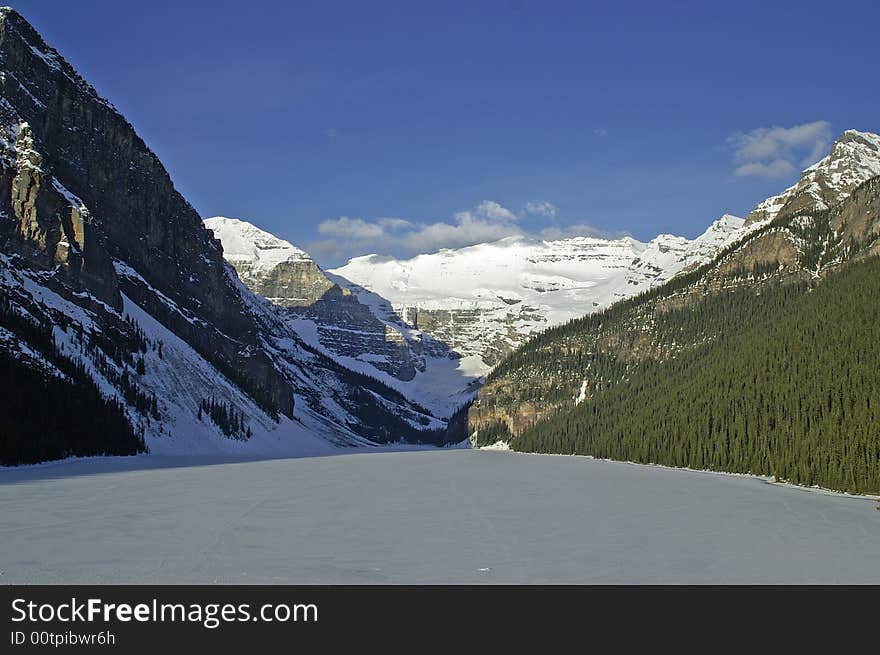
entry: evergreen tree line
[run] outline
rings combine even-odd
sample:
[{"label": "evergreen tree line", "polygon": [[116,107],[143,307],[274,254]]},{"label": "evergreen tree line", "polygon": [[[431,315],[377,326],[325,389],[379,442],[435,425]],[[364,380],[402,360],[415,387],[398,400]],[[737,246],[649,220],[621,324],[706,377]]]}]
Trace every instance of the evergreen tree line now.
[{"label": "evergreen tree line", "polygon": [[75,362],[63,355],[54,340],[51,326],[29,320],[14,310],[8,297],[0,297],[0,326],[15,334],[57,370],[54,374],[5,350],[0,350],[0,395],[3,399],[3,409],[0,413],[0,464],[13,465],[38,462],[72,456],[129,455],[147,451],[143,435],[135,430],[129,422],[123,405],[116,398],[105,398],[80,362]]},{"label": "evergreen tree line", "polygon": [[144,359],[136,355],[146,353],[148,348],[148,341],[144,332],[131,317],[126,316],[124,322],[118,324],[108,323],[102,330],[91,332],[89,336],[88,345],[89,352],[100,351],[118,365],[136,366],[138,360]]},{"label": "evergreen tree line", "polygon": [[492,445],[500,441],[510,442],[511,435],[507,426],[503,421],[494,420],[483,423],[475,433],[472,439],[472,444],[477,447],[483,447]]},{"label": "evergreen tree line", "polygon": [[[767,475],[798,484],[813,485],[859,493],[880,493],[880,280],[880,259],[875,257],[843,267],[814,288],[796,284],[773,283],[711,298],[690,308],[667,312],[657,324],[666,339],[693,339],[703,333],[705,340],[694,347],[681,349],[673,357],[647,358],[635,364],[605,363],[619,377],[616,383],[594,389],[586,400],[512,437],[512,447],[522,451],[586,454],[604,458]],[[526,359],[532,372],[544,365],[546,372],[584,364],[557,359],[542,363]]]},{"label": "evergreen tree line", "polygon": [[244,414],[236,410],[232,404],[222,401],[217,401],[213,395],[210,400],[202,399],[198,411],[198,418],[200,422],[207,415],[219,428],[225,436],[248,441],[252,436],[252,431],[245,418]]},{"label": "evergreen tree line", "polygon": [[280,410],[269,389],[249,376],[240,372],[223,358],[215,354],[213,357],[206,357],[228,380],[243,391],[277,423],[280,419]]}]

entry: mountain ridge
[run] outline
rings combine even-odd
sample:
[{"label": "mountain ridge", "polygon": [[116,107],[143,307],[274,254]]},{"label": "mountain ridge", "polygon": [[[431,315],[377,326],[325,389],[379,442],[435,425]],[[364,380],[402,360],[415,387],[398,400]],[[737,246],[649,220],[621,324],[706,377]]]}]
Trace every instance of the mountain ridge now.
[{"label": "mountain ridge", "polygon": [[[185,198],[179,194],[165,168],[121,114],[103,98],[13,9],[0,11],[0,281],[4,302],[0,316],[0,349],[5,394],[20,399],[21,410],[30,415],[52,414],[46,399],[74,395],[108,426],[105,437],[91,439],[87,414],[67,404],[51,430],[31,420],[12,421],[0,442],[0,463],[11,464],[82,454],[129,454],[145,449],[162,454],[217,452],[280,455],[309,454],[399,441],[442,442],[444,423],[381,382],[345,368],[308,345],[279,321],[274,309],[247,289],[223,257],[221,245]],[[24,394],[15,391],[16,379],[37,376]],[[62,429],[65,421],[76,423],[76,428]]]}]

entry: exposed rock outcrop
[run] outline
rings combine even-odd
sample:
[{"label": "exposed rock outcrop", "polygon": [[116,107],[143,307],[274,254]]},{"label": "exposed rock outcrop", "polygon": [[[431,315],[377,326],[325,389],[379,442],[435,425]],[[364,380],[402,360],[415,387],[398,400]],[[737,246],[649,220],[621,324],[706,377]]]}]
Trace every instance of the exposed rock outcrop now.
[{"label": "exposed rock outcrop", "polygon": [[[33,262],[49,268],[58,263],[69,280],[117,309],[121,307],[120,290],[151,310],[155,316],[244,387],[287,415],[293,414],[293,390],[260,347],[256,326],[227,276],[219,244],[204,227],[198,214],[175,189],[165,168],[135,132],[131,125],[106,101],[16,12],[7,8],[0,12],[0,84],[4,149],[0,185],[9,191],[0,209],[13,224],[4,226],[12,249]],[[116,276],[114,259],[136,271],[138,276]]]},{"label": "exposed rock outcrop", "polygon": [[[16,463],[80,454],[127,454],[146,447],[161,453],[245,452],[279,454],[328,452],[335,446],[364,446],[379,442],[443,442],[446,423],[380,381],[347,368],[303,340],[290,326],[285,312],[313,307],[332,290],[344,295],[305,254],[273,251],[272,244],[260,244],[257,262],[274,255],[279,265],[254,284],[266,296],[285,297],[288,307],[277,307],[249,290],[223,256],[221,244],[174,187],[166,170],[135,132],[131,125],[13,10],[3,7],[0,11],[0,360],[8,379],[34,379],[28,390],[40,389],[40,375],[58,379],[49,386],[59,395],[71,386],[87,406],[70,418],[78,425],[44,443],[38,423],[21,422],[20,429],[0,439],[0,461]],[[43,400],[30,391],[19,393],[20,415],[40,415]],[[87,438],[110,427],[118,434],[104,441]]]},{"label": "exposed rock outcrop", "polygon": [[221,217],[205,219],[205,224],[222,243],[225,258],[236,270],[240,278],[255,293],[282,307],[307,307],[313,305],[335,286],[307,253],[287,242],[240,219]]}]

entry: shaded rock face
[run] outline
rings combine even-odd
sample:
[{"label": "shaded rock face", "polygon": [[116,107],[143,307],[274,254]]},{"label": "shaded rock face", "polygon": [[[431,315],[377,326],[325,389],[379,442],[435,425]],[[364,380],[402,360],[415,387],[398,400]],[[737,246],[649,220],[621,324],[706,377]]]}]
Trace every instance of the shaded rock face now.
[{"label": "shaded rock face", "polygon": [[4,126],[9,126],[2,144],[3,154],[0,160],[0,203],[7,218],[0,227],[5,236],[18,244],[20,252],[33,264],[47,270],[60,264],[60,273],[76,288],[88,288],[104,301],[118,309],[121,300],[116,279],[103,233],[94,223],[87,208],[46,171],[47,163],[35,147],[32,129],[29,124],[17,121],[11,106],[5,103],[0,108],[0,117]]},{"label": "shaded rock face", "polygon": [[[49,269],[59,264],[59,272],[75,287],[86,290],[118,310],[122,305],[120,291],[135,300],[222,370],[234,372],[242,386],[258,393],[283,413],[293,414],[293,392],[260,347],[256,326],[228,277],[220,247],[194,210],[175,189],[166,170],[125,119],[13,10],[0,10],[0,118],[2,122],[2,160],[0,164],[0,229],[6,240],[5,251],[17,253],[33,265]],[[138,275],[118,276],[113,262],[123,262]]]},{"label": "shaded rock face", "polygon": [[223,217],[205,218],[205,224],[221,242],[224,256],[250,290],[284,310],[289,320],[304,319],[314,324],[319,344],[322,350],[335,356],[351,358],[367,364],[401,381],[407,382],[426,369],[424,354],[442,356],[440,344],[430,339],[423,341],[423,335],[412,330],[388,307],[381,321],[371,307],[361,302],[356,294],[330,280],[308,254],[294,245],[243,220]]},{"label": "shaded rock face", "polygon": [[407,340],[400,331],[377,319],[370,308],[360,302],[356,296],[346,289],[335,285],[318,300],[308,307],[290,308],[288,315],[295,318],[301,317],[315,322],[321,347],[336,355],[360,359],[402,381],[409,381],[425,369],[421,339]]}]

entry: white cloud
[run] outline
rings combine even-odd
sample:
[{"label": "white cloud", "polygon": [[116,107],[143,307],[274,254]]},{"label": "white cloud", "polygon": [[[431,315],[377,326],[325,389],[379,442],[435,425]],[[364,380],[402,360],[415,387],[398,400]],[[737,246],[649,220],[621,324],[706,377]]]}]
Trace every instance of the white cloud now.
[{"label": "white cloud", "polygon": [[383,227],[391,230],[406,229],[411,228],[415,225],[410,221],[398,218],[382,218],[377,221]]},{"label": "white cloud", "polygon": [[517,216],[511,211],[495,201],[488,200],[484,200],[472,210],[467,210],[457,213],[456,217],[459,221],[468,219],[483,220],[503,222],[513,222],[517,220]]},{"label": "white cloud", "polygon": [[318,225],[318,232],[323,235],[358,240],[366,240],[383,237],[384,229],[378,222],[374,223],[370,223],[359,218],[341,217],[337,219],[325,220]]},{"label": "white cloud", "polygon": [[822,120],[789,127],[761,127],[745,133],[741,132],[728,137],[728,144],[734,149],[734,162],[739,164],[735,171],[736,176],[784,177],[796,171],[795,161],[803,167],[813,163],[821,157],[828,148],[831,140],[831,124],[827,121]]},{"label": "white cloud", "polygon": [[555,218],[558,211],[557,207],[552,203],[545,201],[538,202],[530,202],[526,204],[525,211],[526,215],[541,216],[547,218]]},{"label": "white cloud", "polygon": [[[442,248],[458,248],[521,234],[534,237],[551,239],[577,235],[595,235],[597,230],[585,225],[576,225],[563,228],[546,229],[539,233],[529,233],[520,226],[516,214],[496,201],[486,200],[472,208],[455,213],[452,221],[420,223],[398,218],[381,218],[370,222],[360,218],[343,217],[323,221],[318,226],[318,233],[327,238],[306,245],[309,252],[322,261],[330,261],[334,266],[352,256],[370,253],[387,254],[404,257],[436,251]],[[554,217],[557,209],[551,202],[530,203],[532,212],[527,208],[527,213]]]},{"label": "white cloud", "polygon": [[737,176],[757,176],[771,178],[787,177],[797,171],[792,163],[784,159],[778,158],[768,163],[756,162],[741,165],[735,169],[734,174]]}]

